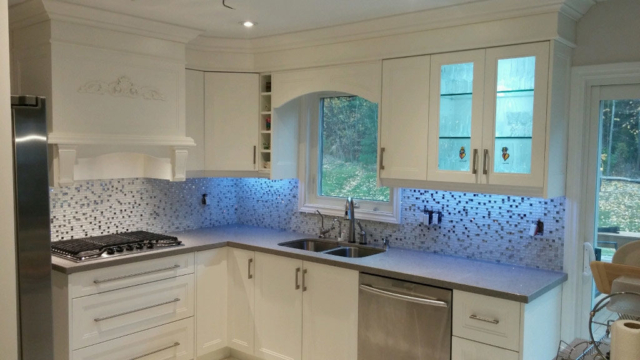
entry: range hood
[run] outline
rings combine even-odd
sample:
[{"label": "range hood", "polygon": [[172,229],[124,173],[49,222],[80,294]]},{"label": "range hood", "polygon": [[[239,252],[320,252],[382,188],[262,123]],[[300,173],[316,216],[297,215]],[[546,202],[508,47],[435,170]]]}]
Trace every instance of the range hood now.
[{"label": "range hood", "polygon": [[186,136],[185,93],[185,44],[199,35],[201,31],[156,22],[63,2],[48,0],[33,0],[11,7],[12,86],[14,93],[43,95],[48,98],[48,140],[53,149],[50,167],[54,184],[64,186],[78,180],[149,177],[178,181],[185,179],[188,148],[195,146],[194,140]]}]

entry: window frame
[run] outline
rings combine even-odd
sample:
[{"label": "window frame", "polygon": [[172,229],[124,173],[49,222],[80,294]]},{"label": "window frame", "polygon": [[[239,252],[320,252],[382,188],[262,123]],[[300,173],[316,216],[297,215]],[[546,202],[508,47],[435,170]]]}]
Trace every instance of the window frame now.
[{"label": "window frame", "polygon": [[[314,213],[320,210],[324,215],[344,217],[346,199],[342,198],[322,196],[318,195],[321,179],[319,175],[320,153],[320,107],[322,98],[345,96],[359,96],[355,94],[350,94],[338,92],[322,92],[303,96],[301,107],[300,149],[304,151],[300,165],[299,212]],[[398,224],[401,222],[400,202],[400,188],[390,188],[390,198],[389,202],[372,201],[356,199],[356,218],[366,220]],[[380,137],[380,111],[378,111],[378,140]],[[379,170],[377,165],[377,172],[378,186],[380,185]]]}]

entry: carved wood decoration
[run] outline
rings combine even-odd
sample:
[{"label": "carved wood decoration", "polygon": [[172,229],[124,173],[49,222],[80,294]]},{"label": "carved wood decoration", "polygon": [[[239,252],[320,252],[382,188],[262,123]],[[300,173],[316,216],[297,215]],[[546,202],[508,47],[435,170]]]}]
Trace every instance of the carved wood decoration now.
[{"label": "carved wood decoration", "polygon": [[137,86],[126,76],[121,76],[116,80],[108,83],[104,81],[96,80],[90,81],[83,85],[78,90],[79,93],[97,94],[102,95],[106,94],[117,97],[141,98],[147,100],[165,101],[165,96],[155,88],[146,86]]}]

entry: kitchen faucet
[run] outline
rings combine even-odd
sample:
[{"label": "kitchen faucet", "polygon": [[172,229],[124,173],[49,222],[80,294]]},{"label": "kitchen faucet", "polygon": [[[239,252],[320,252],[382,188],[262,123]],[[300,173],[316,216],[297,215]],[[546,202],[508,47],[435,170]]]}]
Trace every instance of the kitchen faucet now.
[{"label": "kitchen faucet", "polygon": [[356,243],[355,226],[355,208],[353,199],[349,196],[346,201],[345,208],[345,220],[349,220],[348,231],[347,239],[348,243]]}]

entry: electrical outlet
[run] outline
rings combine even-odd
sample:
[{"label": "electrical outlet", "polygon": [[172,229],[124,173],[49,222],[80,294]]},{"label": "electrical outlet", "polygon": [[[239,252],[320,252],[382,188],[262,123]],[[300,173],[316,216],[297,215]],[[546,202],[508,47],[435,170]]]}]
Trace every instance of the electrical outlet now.
[{"label": "electrical outlet", "polygon": [[423,213],[422,222],[422,223],[427,226],[431,225],[429,223],[429,214],[427,213]]}]

